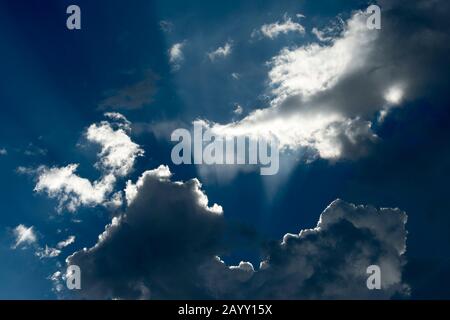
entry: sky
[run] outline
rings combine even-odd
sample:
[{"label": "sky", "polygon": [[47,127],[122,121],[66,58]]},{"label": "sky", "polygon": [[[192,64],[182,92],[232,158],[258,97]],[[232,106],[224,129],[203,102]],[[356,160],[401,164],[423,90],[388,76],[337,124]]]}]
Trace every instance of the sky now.
[{"label": "sky", "polygon": [[[0,187],[0,299],[431,299],[449,299],[450,255],[448,184],[450,157],[449,128],[450,4],[445,0],[313,1],[303,0],[259,1],[52,1],[0,1]],[[279,147],[279,170],[273,175],[261,175],[261,165],[175,164],[171,154],[176,143],[170,136],[176,128],[192,132],[195,124],[219,137],[274,139]],[[66,269],[70,264],[81,267],[81,290],[69,290],[66,285]],[[66,8],[75,3],[81,10],[81,29],[68,30]],[[381,8],[381,29],[368,28],[366,8],[374,4]],[[366,284],[370,264],[381,269],[381,290],[369,290]]]}]

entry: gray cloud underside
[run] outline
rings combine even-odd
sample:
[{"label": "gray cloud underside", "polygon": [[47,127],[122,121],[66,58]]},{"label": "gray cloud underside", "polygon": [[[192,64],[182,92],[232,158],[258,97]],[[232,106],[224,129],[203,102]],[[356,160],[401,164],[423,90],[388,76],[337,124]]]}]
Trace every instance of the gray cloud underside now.
[{"label": "gray cloud underside", "polygon": [[[287,234],[282,242],[274,244],[267,250],[267,257],[256,272],[251,264],[244,262],[235,267],[229,267],[216,256],[224,252],[221,240],[224,227],[224,219],[219,206],[208,207],[206,195],[200,190],[200,183],[195,179],[185,182],[172,182],[167,175],[157,174],[161,167],[143,176],[137,186],[137,191],[124,215],[113,219],[94,247],[77,252],[68,258],[67,263],[80,266],[82,273],[82,289],[76,293],[82,298],[99,299],[120,298],[124,299],[241,298],[245,299],[266,298],[331,298],[390,298],[394,296],[407,294],[408,287],[402,281],[402,269],[405,262],[404,256],[406,245],[406,214],[398,209],[378,209],[368,206],[356,206],[337,199],[323,212],[316,229],[304,230],[295,235]],[[366,268],[373,264],[380,265],[382,272],[382,291],[369,291],[366,286]]]}]

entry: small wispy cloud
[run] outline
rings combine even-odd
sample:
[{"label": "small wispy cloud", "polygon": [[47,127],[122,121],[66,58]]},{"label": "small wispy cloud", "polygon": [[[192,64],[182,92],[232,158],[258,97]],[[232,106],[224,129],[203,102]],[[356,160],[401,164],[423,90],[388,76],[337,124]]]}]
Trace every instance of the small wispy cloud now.
[{"label": "small wispy cloud", "polygon": [[4,148],[0,148],[0,156],[3,156],[8,154],[7,150]]},{"label": "small wispy cloud", "polygon": [[235,109],[234,107],[233,113],[236,115],[241,115],[243,113],[243,109],[241,105],[237,104],[235,104]]},{"label": "small wispy cloud", "polygon": [[220,47],[213,51],[208,53],[208,56],[211,61],[213,61],[217,59],[218,58],[224,58],[231,54],[232,50],[232,42],[228,42],[223,45],[225,46]]},{"label": "small wispy cloud", "polygon": [[99,110],[105,110],[109,109],[118,110],[135,110],[151,104],[153,101],[154,96],[156,92],[156,84],[158,77],[151,70],[147,70],[140,80],[118,89],[112,90],[108,96],[99,103]]},{"label": "small wispy cloud", "polygon": [[173,23],[167,20],[161,20],[159,23],[161,30],[168,33],[172,31],[174,26]]},{"label": "small wispy cloud", "polygon": [[54,258],[59,256],[61,252],[61,250],[55,248],[49,247],[46,244],[45,248],[39,248],[35,253],[36,256],[42,259],[49,258]]},{"label": "small wispy cloud", "polygon": [[184,60],[184,56],[183,51],[182,51],[186,44],[186,40],[182,42],[176,43],[169,49],[169,61],[171,64],[174,70],[178,70],[180,67],[181,62]]},{"label": "small wispy cloud", "polygon": [[[253,38],[259,36],[263,36],[271,39],[275,39],[277,37],[281,34],[286,34],[292,32],[296,32],[301,34],[305,34],[305,28],[299,23],[294,21],[289,17],[286,14],[283,21],[281,22],[278,21],[273,23],[268,24],[264,24],[259,30],[253,30],[251,37]],[[297,14],[297,18],[301,18],[305,16]]]},{"label": "small wispy cloud", "polygon": [[13,249],[15,249],[19,246],[28,244],[32,244],[36,242],[37,241],[37,237],[35,233],[34,228],[33,226],[27,228],[24,224],[20,224],[16,227],[15,227],[13,231],[15,239],[15,243],[13,247]]},{"label": "small wispy cloud", "polygon": [[59,249],[65,248],[66,247],[71,244],[75,242],[76,237],[72,235],[73,236],[70,236],[65,240],[58,242],[57,247]]}]

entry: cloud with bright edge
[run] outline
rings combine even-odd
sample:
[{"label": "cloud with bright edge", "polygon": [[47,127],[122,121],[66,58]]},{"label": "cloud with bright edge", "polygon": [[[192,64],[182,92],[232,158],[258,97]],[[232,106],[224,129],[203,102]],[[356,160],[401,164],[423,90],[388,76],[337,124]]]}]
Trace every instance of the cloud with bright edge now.
[{"label": "cloud with bright edge", "polygon": [[[305,155],[307,161],[319,158],[334,160],[345,158],[356,158],[365,155],[378,138],[372,127],[372,119],[373,115],[399,105],[407,94],[407,76],[402,67],[388,58],[380,62],[380,46],[384,49],[380,32],[368,29],[366,25],[366,15],[358,10],[342,26],[334,24],[334,28],[341,28],[336,36],[326,44],[311,43],[297,47],[284,48],[266,64],[270,68],[268,75],[270,94],[272,98],[270,108],[256,109],[240,121],[223,124],[200,120],[218,136],[240,136],[261,137],[266,139],[275,138],[279,143],[281,150],[309,150]],[[392,69],[401,69],[393,78]],[[378,66],[387,64],[383,69]],[[379,70],[373,71],[377,66]]]},{"label": "cloud with bright edge", "polygon": [[[398,209],[377,209],[370,206],[358,206],[337,200],[330,204],[321,215],[316,228],[285,235],[283,240],[268,247],[266,257],[256,269],[251,263],[243,261],[237,266],[229,266],[218,257],[223,250],[224,211],[220,205],[208,205],[208,199],[197,179],[186,181],[172,181],[168,166],[161,166],[155,169],[144,172],[136,183],[130,182],[127,192],[128,207],[122,215],[114,217],[93,247],[78,251],[67,258],[66,263],[79,265],[83,272],[83,290],[76,292],[78,298],[99,299],[190,299],[197,297],[227,299],[268,299],[298,298],[347,299],[356,298],[381,299],[407,295],[409,288],[402,280],[402,273],[405,262],[406,238],[406,214]],[[368,290],[366,286],[367,275],[366,268],[373,264],[379,265],[382,271],[382,290]],[[61,277],[55,277],[55,286],[61,285]],[[64,296],[63,287],[59,286],[59,295]],[[140,261],[136,265],[129,261]]]},{"label": "cloud with bright edge", "polygon": [[98,154],[98,161],[94,166],[102,172],[102,176],[97,180],[92,182],[88,179],[79,176],[76,172],[79,164],[70,164],[64,167],[51,167],[41,166],[37,171],[37,181],[34,191],[45,193],[51,198],[58,199],[58,211],[65,209],[74,213],[79,206],[95,206],[100,204],[118,206],[121,204],[121,193],[115,193],[110,199],[110,196],[114,189],[117,178],[124,177],[129,174],[132,170],[137,157],[141,156],[145,153],[139,146],[130,139],[127,133],[131,130],[129,121],[122,115],[118,113],[106,113],[105,116],[111,121],[103,121],[89,126],[85,134],[87,141],[101,146],[101,150]]}]

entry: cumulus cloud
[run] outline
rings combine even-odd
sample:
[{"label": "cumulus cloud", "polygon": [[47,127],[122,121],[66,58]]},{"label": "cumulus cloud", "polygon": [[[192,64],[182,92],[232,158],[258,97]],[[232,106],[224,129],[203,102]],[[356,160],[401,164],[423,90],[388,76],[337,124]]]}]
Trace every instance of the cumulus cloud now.
[{"label": "cumulus cloud", "polygon": [[[83,278],[83,288],[77,292],[83,298],[106,299],[117,298],[130,299],[143,298],[147,299],[220,298],[260,299],[269,298],[389,298],[407,293],[408,287],[402,282],[402,271],[406,246],[406,214],[398,209],[378,209],[368,206],[356,206],[340,200],[334,201],[321,215],[317,226],[313,229],[302,230],[299,234],[287,234],[281,242],[270,245],[259,268],[255,269],[251,263],[243,261],[238,266],[228,266],[217,256],[224,252],[222,239],[224,223],[222,209],[219,205],[208,206],[208,198],[200,188],[197,178],[186,182],[172,181],[168,167],[161,166],[156,169],[145,172],[136,183],[131,183],[127,195],[129,206],[124,214],[113,219],[93,247],[76,252],[67,259],[67,265],[75,264],[81,267]],[[367,267],[374,264],[380,265],[382,290],[369,291],[366,286]]]},{"label": "cumulus cloud", "polygon": [[[368,206],[356,206],[337,199],[328,206],[321,215],[317,226],[313,229],[302,230],[299,234],[286,234],[282,242],[272,245],[267,251],[267,259],[261,262],[259,270],[254,271],[252,265],[242,262],[236,267],[229,267],[219,259],[212,260],[209,265],[202,266],[201,270],[206,277],[208,287],[216,298],[288,299],[384,299],[403,296],[409,294],[409,288],[402,280],[402,270],[405,263],[406,237],[405,226],[407,215],[398,209],[378,209]],[[367,269],[371,265],[379,265],[381,272],[381,290],[368,290],[366,285]]]},{"label": "cumulus cloud", "polygon": [[174,70],[178,70],[180,67],[181,62],[184,60],[183,49],[186,43],[184,40],[183,42],[175,43],[169,50],[169,62],[171,63],[172,67]]},{"label": "cumulus cloud", "polygon": [[207,54],[210,60],[213,61],[219,58],[224,58],[231,54],[232,50],[232,43],[230,42],[228,42],[223,45],[225,46],[220,47],[213,51]]},{"label": "cumulus cloud", "polygon": [[112,124],[106,121],[103,121],[99,124],[93,124],[87,129],[86,136],[88,141],[99,144],[102,147],[100,153],[98,154],[99,160],[96,165],[102,170],[116,176],[126,176],[132,169],[137,157],[141,156],[145,153],[139,146],[139,145],[133,142],[127,133],[129,127],[123,127],[123,124],[119,124],[119,128],[114,128]]},{"label": "cumulus cloud", "polygon": [[113,174],[108,174],[101,179],[92,183],[88,179],[79,177],[76,173],[78,164],[70,164],[65,167],[56,167],[52,168],[42,167],[39,171],[39,175],[37,183],[34,189],[37,192],[46,192],[50,198],[56,198],[59,202],[58,210],[65,208],[73,212],[80,206],[94,206],[105,202],[107,197],[113,190],[116,179]]},{"label": "cumulus cloud", "polygon": [[32,244],[36,242],[37,241],[37,237],[33,226],[29,227],[24,226],[26,225],[21,224],[14,228],[13,232],[15,239],[15,243],[13,247],[14,249],[22,245]]},{"label": "cumulus cloud", "polygon": [[[169,169],[164,165],[154,170],[146,171],[133,186],[133,193],[127,192],[129,205],[124,215],[113,218],[112,222],[108,225],[95,246],[75,253],[67,259],[67,263],[79,265],[83,274],[83,289],[79,292],[83,297],[104,299],[109,298],[139,298],[193,296],[197,290],[195,280],[192,276],[195,266],[202,263],[218,249],[218,243],[222,222],[222,208],[217,205],[208,206],[208,199],[201,189],[201,184],[196,178],[185,182],[171,182]],[[188,282],[189,286],[177,285]]]},{"label": "cumulus cloud", "polygon": [[63,240],[57,243],[56,247],[50,247],[46,244],[44,248],[38,247],[35,253],[35,255],[41,259],[53,258],[57,257],[61,254],[62,250],[63,249],[73,243],[74,243],[76,237],[72,235],[73,236],[69,236],[66,240]]},{"label": "cumulus cloud", "polygon": [[[255,36],[261,35],[268,38],[273,39],[277,37],[281,34],[286,34],[290,32],[296,32],[301,34],[305,34],[305,29],[302,25],[297,22],[292,21],[292,19],[285,15],[283,22],[276,21],[278,22],[268,24],[264,24],[259,30],[254,30],[252,33],[252,37],[257,37]],[[299,16],[302,17],[304,16]]]},{"label": "cumulus cloud", "polygon": [[0,148],[0,156],[3,156],[8,154],[7,150],[4,148]]},{"label": "cumulus cloud", "polygon": [[89,126],[85,135],[88,141],[100,145],[101,149],[98,155],[99,159],[95,166],[102,172],[102,176],[97,180],[92,182],[88,179],[80,177],[76,172],[79,164],[72,164],[62,167],[51,167],[41,166],[37,171],[37,182],[34,190],[37,192],[45,192],[49,197],[57,199],[59,203],[58,208],[59,211],[66,209],[73,212],[80,206],[95,206],[101,204],[108,205],[119,205],[120,197],[120,193],[115,193],[110,200],[110,194],[114,191],[114,187],[118,177],[123,177],[129,174],[132,170],[137,157],[142,156],[144,152],[137,144],[132,141],[128,135],[130,128],[130,123],[124,116],[118,113],[106,113],[105,116],[112,121],[105,121]]}]

